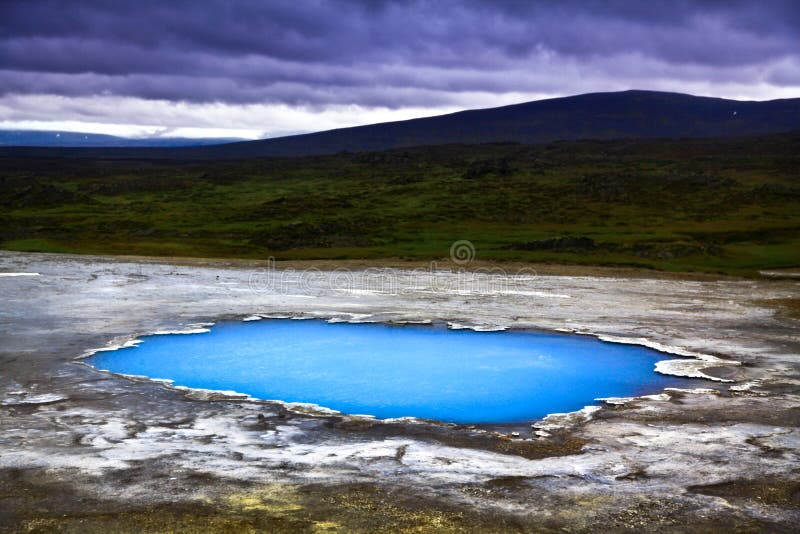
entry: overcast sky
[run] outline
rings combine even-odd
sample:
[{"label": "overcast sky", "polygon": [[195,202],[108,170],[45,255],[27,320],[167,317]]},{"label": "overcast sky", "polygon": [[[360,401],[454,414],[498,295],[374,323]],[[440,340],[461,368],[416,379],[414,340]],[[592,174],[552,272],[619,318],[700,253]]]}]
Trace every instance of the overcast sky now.
[{"label": "overcast sky", "polygon": [[515,2],[487,1],[344,1],[120,0],[98,1],[0,0],[0,128],[62,129],[130,135],[168,135],[265,137],[422,116],[580,93],[638,88],[755,100],[800,96],[800,0],[743,2],[730,0],[694,2],[676,0]]}]

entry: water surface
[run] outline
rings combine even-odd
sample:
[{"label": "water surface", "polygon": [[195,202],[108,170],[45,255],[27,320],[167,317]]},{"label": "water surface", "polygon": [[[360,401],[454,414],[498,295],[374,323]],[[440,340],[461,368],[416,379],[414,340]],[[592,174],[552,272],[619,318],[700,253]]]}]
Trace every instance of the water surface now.
[{"label": "water surface", "polygon": [[697,382],[654,373],[654,363],[671,356],[645,347],[603,342],[593,337],[528,331],[480,332],[423,326],[393,326],[381,324],[332,324],[315,320],[267,320],[256,322],[233,322],[217,324],[207,333],[145,336],[141,345],[97,354],[88,361],[95,367],[119,373],[174,380],[174,385],[245,393],[261,399],[311,403],[351,414],[369,414],[381,418],[409,416],[461,423],[508,423],[534,420],[549,413],[573,411],[594,403],[597,397],[628,396],[657,392],[666,387]]}]

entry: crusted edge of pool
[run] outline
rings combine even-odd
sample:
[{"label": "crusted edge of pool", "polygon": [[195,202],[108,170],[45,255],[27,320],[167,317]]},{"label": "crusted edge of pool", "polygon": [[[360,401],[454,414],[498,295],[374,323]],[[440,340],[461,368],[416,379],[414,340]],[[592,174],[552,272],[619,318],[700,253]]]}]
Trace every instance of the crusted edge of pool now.
[{"label": "crusted edge of pool", "polygon": [[[316,417],[339,416],[352,421],[372,420],[385,424],[422,424],[449,427],[460,427],[472,425],[410,416],[379,418],[373,415],[349,413],[308,402],[290,402],[277,399],[264,399],[233,390],[221,390],[175,385],[172,379],[122,373],[96,367],[85,361],[98,353],[118,350],[138,346],[144,337],[159,335],[188,335],[209,333],[214,325],[227,321],[253,322],[263,320],[317,320],[329,323],[404,325],[430,326],[439,325],[451,330],[471,330],[477,332],[518,331],[532,331],[592,337],[602,342],[642,346],[677,358],[656,361],[653,372],[675,377],[707,380],[715,382],[732,383],[736,381],[702,373],[704,369],[712,367],[739,366],[741,362],[658,343],[643,337],[629,337],[606,335],[578,329],[551,329],[517,328],[507,325],[457,323],[448,321],[414,320],[393,321],[371,320],[375,315],[344,312],[332,312],[327,314],[290,313],[250,314],[222,317],[213,322],[189,322],[182,328],[125,335],[110,340],[104,347],[88,349],[73,359],[73,362],[89,367],[94,371],[133,381],[149,381],[180,392],[196,401],[225,400],[276,405],[298,415]],[[621,405],[631,401],[659,398],[669,390],[689,392],[709,390],[705,388],[682,389],[665,387],[660,393],[626,397],[595,398],[601,405],[591,404],[571,412],[553,412],[527,423],[539,437],[546,437],[548,431],[582,424],[592,419],[595,413],[605,406]],[[487,424],[473,423],[478,426],[517,427],[522,423],[495,423]]]},{"label": "crusted edge of pool", "polygon": [[[348,297],[322,291],[315,299],[272,296],[247,290],[248,266],[223,262],[181,263],[170,258],[152,259],[0,252],[0,264],[8,271],[40,271],[41,277],[5,278],[11,299],[2,301],[10,321],[3,324],[9,342],[2,344],[6,399],[40,401],[39,393],[55,393],[64,399],[54,403],[16,405],[0,410],[3,444],[0,479],[8,488],[0,528],[101,525],[131,512],[129,526],[169,509],[197,510],[215,519],[240,520],[242,509],[198,509],[195,503],[237,495],[254,516],[283,518],[259,506],[262,484],[286,484],[313,498],[293,515],[303,519],[321,503],[332,502],[356,523],[411,501],[410,515],[445,507],[459,514],[479,513],[485,521],[465,523],[480,531],[478,525],[593,532],[593,526],[636,528],[651,532],[716,529],[793,532],[800,519],[796,498],[800,472],[792,469],[800,460],[799,323],[768,303],[800,295],[800,285],[784,280],[657,279],[642,277],[577,276],[558,272],[531,282],[536,287],[570,294],[574,298],[555,301],[506,295],[403,294]],[[738,381],[736,385],[717,384],[717,394],[696,390],[607,404],[588,423],[555,432],[552,438],[527,440],[487,433],[478,438],[469,429],[406,425],[288,415],[279,407],[232,401],[199,402],[155,383],[117,379],[71,363],[74,355],[135,332],[175,329],[192,321],[292,309],[313,314],[368,311],[381,318],[430,317],[435,320],[589,330],[618,336],[645,337],[700,352],[739,359],[742,366],[707,371]],[[379,492],[377,499],[364,500],[353,486]],[[281,432],[255,427],[259,413]],[[329,490],[345,498],[331,502]],[[241,289],[220,283],[237,281]]]}]

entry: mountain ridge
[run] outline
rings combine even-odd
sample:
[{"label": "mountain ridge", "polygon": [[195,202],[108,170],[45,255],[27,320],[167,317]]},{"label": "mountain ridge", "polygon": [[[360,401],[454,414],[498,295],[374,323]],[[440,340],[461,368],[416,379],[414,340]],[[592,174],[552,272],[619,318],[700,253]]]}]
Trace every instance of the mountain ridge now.
[{"label": "mountain ridge", "polygon": [[[800,98],[759,101],[743,101],[656,91],[629,90],[625,91],[594,93],[540,100],[497,107],[459,111],[443,115],[350,127],[282,137],[205,146],[158,148],[95,149],[92,156],[204,158],[227,158],[324,155],[342,152],[367,152],[417,146],[455,144],[512,143],[535,144],[566,140],[608,140],[612,139],[745,137],[800,131]],[[89,149],[62,149],[64,155]]]},{"label": "mountain ridge", "polygon": [[765,101],[742,101],[653,91],[629,90],[618,92],[595,93],[541,100],[490,108],[467,110],[436,116],[330,130],[319,132],[217,146],[207,151],[227,154],[273,156],[297,156],[334,153],[342,151],[361,152],[416,146],[462,143],[471,144],[498,142],[513,142],[533,144],[564,140],[636,138],[686,138],[752,136],[800,130],[800,98]]}]

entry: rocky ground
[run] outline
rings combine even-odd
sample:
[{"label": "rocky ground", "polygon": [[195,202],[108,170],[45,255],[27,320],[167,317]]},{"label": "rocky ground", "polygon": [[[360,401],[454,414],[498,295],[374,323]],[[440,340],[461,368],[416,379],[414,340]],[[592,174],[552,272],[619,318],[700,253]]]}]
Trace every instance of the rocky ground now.
[{"label": "rocky ground", "polygon": [[[800,296],[800,284],[791,278],[759,280],[538,275],[529,269],[519,275],[400,270],[273,270],[270,265],[165,263],[160,261],[1,252],[0,257],[0,495],[0,529],[11,531],[335,531],[596,531],[792,531],[800,521],[800,326],[792,307]],[[313,317],[348,321],[445,322],[454,327],[559,329],[645,344],[687,356],[660,370],[690,376],[707,376],[696,387],[631,399],[613,399],[577,413],[552,416],[529,427],[474,428],[410,420],[379,421],[207,392],[179,390],[146,380],[127,379],[94,370],[78,359],[93,349],[122,344],[144,333],[197,329],[212,321],[263,317]]]}]

